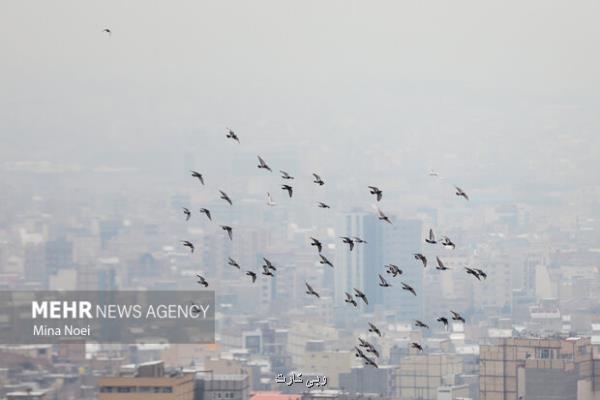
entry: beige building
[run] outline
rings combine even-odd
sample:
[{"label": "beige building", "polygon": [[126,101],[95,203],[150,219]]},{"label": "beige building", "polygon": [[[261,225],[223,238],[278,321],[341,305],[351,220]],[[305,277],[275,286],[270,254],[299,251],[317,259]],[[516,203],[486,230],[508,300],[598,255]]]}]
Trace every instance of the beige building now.
[{"label": "beige building", "polygon": [[595,399],[594,376],[594,363],[590,338],[545,339],[504,338],[495,340],[494,344],[480,346],[480,400],[517,400],[521,397],[528,400],[546,400],[550,399],[571,400],[584,400]]},{"label": "beige building", "polygon": [[174,400],[194,400],[194,374],[179,374],[175,376],[171,376],[165,375],[164,363],[161,361],[141,364],[135,368],[129,373],[116,377],[109,377],[100,379],[98,383],[98,398],[101,400],[143,400],[147,399]]},{"label": "beige building", "polygon": [[402,358],[396,371],[395,382],[395,397],[404,400],[436,400],[438,393],[438,388],[444,385],[448,382],[454,381],[454,376],[463,372],[463,364],[461,359],[458,355],[452,354],[438,353],[440,354],[426,354],[412,355]]},{"label": "beige building", "polygon": [[328,380],[327,386],[330,388],[339,388],[339,373],[348,373],[351,371],[355,356],[353,352],[345,351],[319,351],[317,352],[305,352],[299,370],[323,375],[327,376]]}]

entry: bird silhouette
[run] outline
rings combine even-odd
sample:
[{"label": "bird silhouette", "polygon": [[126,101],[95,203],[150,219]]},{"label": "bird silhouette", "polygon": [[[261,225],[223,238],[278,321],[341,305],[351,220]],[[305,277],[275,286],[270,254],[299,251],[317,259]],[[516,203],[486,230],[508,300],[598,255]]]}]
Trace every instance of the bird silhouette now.
[{"label": "bird silhouette", "polygon": [[232,240],[233,232],[233,228],[230,226],[225,225],[221,225],[221,228],[225,231],[226,231],[228,235],[230,240]]},{"label": "bird silhouette", "polygon": [[411,293],[415,296],[417,296],[416,292],[413,287],[405,283],[401,282],[402,286],[402,289],[407,291]]},{"label": "bird silhouette", "polygon": [[275,206],[276,204],[277,203],[273,201],[270,193],[268,191],[267,194],[267,205],[271,206]]},{"label": "bird silhouette", "polygon": [[374,186],[368,186],[368,187],[370,190],[370,194],[372,194],[376,196],[377,201],[380,201],[382,198],[382,191],[378,188]]},{"label": "bird silhouette", "polygon": [[229,197],[224,191],[221,190],[219,191],[221,195],[220,198],[226,201],[231,205],[232,205],[232,201]]},{"label": "bird silhouette", "polygon": [[376,210],[377,208],[378,219],[386,222],[390,224],[392,224],[392,223],[388,216],[382,212],[382,210],[377,207]]},{"label": "bird silhouette", "polygon": [[306,282],[305,283],[307,289],[306,293],[310,295],[314,295],[315,297],[320,298],[319,294]]},{"label": "bird silhouette", "polygon": [[437,322],[441,322],[444,326],[446,331],[448,328],[448,326],[449,322],[447,318],[442,316],[436,319]]},{"label": "bird silhouette", "polygon": [[469,198],[467,194],[462,189],[457,186],[455,186],[456,192],[455,194],[460,197],[464,197],[467,200],[469,200]]},{"label": "bird silhouette", "polygon": [[436,269],[442,271],[450,269],[451,268],[446,267],[442,261],[439,257],[436,257],[437,264]]},{"label": "bird silhouette", "polygon": [[452,311],[449,312],[452,314],[452,320],[457,321],[459,321],[463,323],[463,324],[467,322],[465,320],[458,312]]},{"label": "bird silhouette", "polygon": [[188,208],[184,207],[182,207],[184,215],[186,216],[186,221],[190,221],[189,220],[191,216],[191,212]]},{"label": "bird silhouette", "polygon": [[421,321],[420,320],[416,320],[415,322],[415,326],[418,327],[422,328],[429,329],[429,326]]},{"label": "bird silhouette", "polygon": [[289,175],[286,171],[280,170],[281,176],[282,179],[291,180],[295,179],[294,178],[293,176]]},{"label": "bird silhouette", "polygon": [[352,251],[354,248],[354,241],[349,237],[345,236],[341,236],[342,241],[348,245],[349,246],[349,250]]},{"label": "bird silhouette", "polygon": [[368,331],[376,334],[380,337],[382,336],[381,331],[373,324],[369,322],[368,323],[369,327]]},{"label": "bird silhouette", "polygon": [[228,133],[227,133],[226,137],[236,141],[239,143],[240,141],[238,137],[234,131],[232,129],[228,128],[227,129]]},{"label": "bird silhouette", "polygon": [[414,253],[413,255],[415,259],[421,261],[423,265],[424,269],[427,265],[427,259],[423,254],[419,253]]},{"label": "bird silhouette", "polygon": [[318,207],[321,208],[325,208],[327,209],[332,208],[327,204],[322,202],[318,202]]},{"label": "bird silhouette", "polygon": [[442,245],[446,248],[456,249],[454,248],[456,247],[455,245],[447,236],[444,236],[441,242]]},{"label": "bird silhouette", "polygon": [[259,165],[257,167],[260,169],[264,169],[270,171],[268,172],[272,172],[272,170],[264,160],[264,159],[259,156],[257,156],[259,161]]},{"label": "bird silhouette", "polygon": [[390,274],[394,277],[396,277],[403,274],[403,272],[397,265],[393,264],[387,264],[384,266],[386,269],[386,273]]},{"label": "bird silhouette", "polygon": [[313,182],[321,186],[325,183],[318,174],[314,173],[312,174],[315,179]]},{"label": "bird silhouette", "polygon": [[257,274],[255,272],[251,271],[247,271],[246,274],[246,275],[251,277],[252,283],[254,283],[255,282],[257,278]]},{"label": "bird silhouette", "polygon": [[435,237],[434,233],[432,229],[430,229],[428,238],[425,239],[425,243],[426,242],[430,244],[436,244],[437,242],[435,238]]},{"label": "bird silhouette", "polygon": [[311,237],[311,246],[315,246],[320,254],[321,250],[322,252],[322,244],[320,241],[313,237]]},{"label": "bird silhouette", "polygon": [[358,303],[354,299],[350,293],[346,292],[345,291],[346,298],[344,301],[356,307],[358,306]]},{"label": "bird silhouette", "polygon": [[210,211],[209,210],[205,208],[201,208],[199,211],[200,213],[204,213],[210,221],[211,220],[212,220]]},{"label": "bird silhouette", "polygon": [[334,267],[333,263],[326,257],[321,254],[319,254],[320,260],[321,258],[320,263],[323,264],[331,266],[329,267]]},{"label": "bird silhouette", "polygon": [[208,287],[209,285],[205,278],[198,274],[195,275],[200,279],[196,282],[199,284],[205,287]]},{"label": "bird silhouette", "polygon": [[368,305],[368,301],[367,296],[363,292],[358,289],[355,288],[353,289],[355,293],[355,297],[360,298],[363,300],[366,305]]},{"label": "bird silhouette", "polygon": [[289,185],[285,184],[284,183],[281,187],[281,189],[287,191],[288,194],[290,198],[292,197],[293,193],[293,187]]},{"label": "bird silhouette", "polygon": [[385,279],[381,274],[378,274],[380,280],[379,285],[379,286],[384,287],[391,287],[391,286]]},{"label": "bird silhouette", "polygon": [[193,244],[189,241],[185,240],[182,240],[181,243],[183,243],[183,246],[190,248],[190,252],[193,253],[195,248]]},{"label": "bird silhouette", "polygon": [[240,265],[232,258],[230,256],[228,259],[228,264],[231,266],[235,267],[239,269],[241,269]]},{"label": "bird silhouette", "polygon": [[412,342],[411,344],[411,348],[415,349],[420,352],[423,352],[423,348],[422,347],[419,343],[415,342]]},{"label": "bird silhouette", "polygon": [[196,171],[192,170],[191,171],[191,176],[197,178],[203,186],[204,185],[205,185],[204,179],[202,174]]},{"label": "bird silhouette", "polygon": [[107,28],[106,28],[102,30],[103,33],[107,33],[109,37],[113,34],[112,33],[111,29]]}]

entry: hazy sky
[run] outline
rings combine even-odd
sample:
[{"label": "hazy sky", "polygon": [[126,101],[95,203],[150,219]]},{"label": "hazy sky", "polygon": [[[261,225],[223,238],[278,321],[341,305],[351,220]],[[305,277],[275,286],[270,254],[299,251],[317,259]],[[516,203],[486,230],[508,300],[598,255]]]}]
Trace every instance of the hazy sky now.
[{"label": "hazy sky", "polygon": [[[371,140],[386,140],[387,149],[414,154],[421,147],[428,150],[423,165],[434,165],[439,155],[449,151],[455,159],[495,162],[521,161],[532,149],[553,151],[551,142],[560,135],[580,136],[584,143],[565,150],[564,157],[597,158],[597,151],[586,141],[596,137],[600,62],[599,2],[595,1],[281,1],[72,1],[0,1],[0,157],[7,159],[105,159],[138,151],[151,156],[167,151],[178,157],[189,147],[194,151],[222,138],[224,125],[236,127],[251,145],[295,145],[312,139],[329,146],[342,142],[354,147]],[[107,27],[113,31],[112,38],[100,32]]]}]

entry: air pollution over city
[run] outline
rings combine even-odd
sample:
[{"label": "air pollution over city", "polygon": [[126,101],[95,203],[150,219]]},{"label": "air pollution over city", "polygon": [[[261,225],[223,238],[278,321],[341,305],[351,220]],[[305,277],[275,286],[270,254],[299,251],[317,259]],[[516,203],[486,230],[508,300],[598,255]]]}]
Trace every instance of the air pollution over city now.
[{"label": "air pollution over city", "polygon": [[600,4],[593,1],[360,1],[356,0],[158,1],[61,1],[1,3],[0,10],[0,400],[133,400],[145,398],[191,400],[599,400],[600,396],[600,62]]}]

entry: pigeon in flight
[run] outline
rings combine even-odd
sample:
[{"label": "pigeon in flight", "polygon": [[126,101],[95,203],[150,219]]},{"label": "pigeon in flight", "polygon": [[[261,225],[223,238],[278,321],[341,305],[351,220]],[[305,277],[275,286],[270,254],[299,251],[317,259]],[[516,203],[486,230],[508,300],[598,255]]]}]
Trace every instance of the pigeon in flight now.
[{"label": "pigeon in flight", "polygon": [[311,246],[316,246],[317,249],[319,253],[322,251],[322,243],[320,241],[313,237],[311,237]]},{"label": "pigeon in flight", "polygon": [[369,322],[368,323],[369,327],[368,331],[377,334],[380,338],[382,335],[379,329],[373,324]]},{"label": "pigeon in flight", "polygon": [[318,207],[321,208],[327,209],[332,208],[327,204],[322,202],[318,202]]},{"label": "pigeon in flight", "polygon": [[221,190],[219,191],[221,195],[220,198],[226,201],[231,205],[232,205],[232,201],[229,197],[224,191]]},{"label": "pigeon in flight", "polygon": [[232,129],[228,128],[227,127],[228,132],[226,136],[226,137],[236,141],[239,143],[240,141],[238,137]]},{"label": "pigeon in flight", "polygon": [[287,191],[290,198],[292,197],[293,191],[293,187],[289,185],[285,184],[284,183],[281,187],[282,190],[286,190]]},{"label": "pigeon in flight", "polygon": [[378,274],[380,281],[379,286],[384,287],[391,287],[391,286],[385,279],[381,274]]},{"label": "pigeon in flight", "polygon": [[210,221],[211,220],[212,220],[210,211],[209,210],[205,208],[201,208],[199,211],[201,212],[199,213],[204,213]]},{"label": "pigeon in flight", "polygon": [[436,257],[437,264],[436,269],[442,271],[450,269],[443,264],[442,260],[438,257]]},{"label": "pigeon in flight", "polygon": [[231,240],[232,240],[233,232],[233,230],[231,226],[223,225],[221,225],[221,228],[225,231],[226,231],[230,239]]},{"label": "pigeon in flight", "polygon": [[368,348],[372,347],[372,344],[365,340],[359,337],[358,339],[359,341],[359,347]]},{"label": "pigeon in flight", "polygon": [[197,283],[203,285],[201,286],[207,287],[209,286],[208,283],[205,278],[198,274],[196,274],[199,280],[198,279]]},{"label": "pigeon in flight", "polygon": [[326,257],[321,254],[319,254],[320,258],[321,258],[320,263],[326,265],[328,265],[333,268],[334,266],[332,262]]},{"label": "pigeon in flight", "polygon": [[448,326],[449,322],[447,318],[442,316],[436,319],[437,322],[441,322],[444,326],[446,331],[448,328]]},{"label": "pigeon in flight", "polygon": [[272,172],[272,170],[264,160],[259,156],[257,156],[259,161],[259,165],[257,167],[260,169],[264,169],[270,171],[268,172]]},{"label": "pigeon in flight", "polygon": [[267,205],[270,206],[275,206],[276,204],[277,203],[273,201],[271,196],[269,192],[267,192]]},{"label": "pigeon in flight", "polygon": [[266,264],[262,266],[263,270],[262,275],[269,276],[273,277],[274,275]]},{"label": "pigeon in flight", "polygon": [[469,200],[469,198],[467,194],[460,188],[457,186],[455,186],[456,192],[455,194],[460,197],[464,197],[467,200]]},{"label": "pigeon in flight", "polygon": [[361,298],[364,302],[367,306],[368,304],[368,300],[366,294],[361,291],[355,288],[354,289],[355,293],[355,297]]},{"label": "pigeon in flight", "polygon": [[366,357],[366,356],[362,350],[358,347],[355,346],[354,348],[355,350],[355,355],[356,357],[360,357],[362,358]]},{"label": "pigeon in flight", "polygon": [[481,278],[478,272],[474,269],[467,267],[465,267],[466,273],[471,275],[478,279],[480,282]]},{"label": "pigeon in flight", "polygon": [[483,270],[475,268],[474,269],[478,274],[481,277],[485,280],[487,277],[487,275]]},{"label": "pigeon in flight", "polygon": [[382,209],[377,208],[378,218],[378,219],[386,222],[392,224],[392,223],[388,216],[384,214],[381,210]]},{"label": "pigeon in flight", "polygon": [[107,33],[109,37],[110,37],[112,33],[111,29],[107,28],[106,28],[102,30],[103,33]]},{"label": "pigeon in flight", "polygon": [[403,272],[397,265],[393,264],[387,264],[384,266],[386,269],[386,273],[390,274],[394,277],[398,276],[403,274]]},{"label": "pigeon in flight", "polygon": [[401,282],[402,286],[402,289],[410,292],[415,296],[417,296],[416,292],[413,287],[405,283]]},{"label": "pigeon in flight", "polygon": [[362,238],[355,236],[352,237],[353,241],[357,244],[365,244],[369,243],[367,241],[362,239]]},{"label": "pigeon in flight", "polygon": [[346,298],[344,301],[356,307],[358,306],[357,302],[354,299],[350,293],[346,292],[345,291]]},{"label": "pigeon in flight", "polygon": [[455,244],[446,236],[444,236],[441,242],[442,245],[446,248],[456,249],[455,248]]},{"label": "pigeon in flight", "polygon": [[424,269],[427,265],[427,259],[423,254],[419,253],[414,253],[413,255],[415,259],[421,261],[423,264]]},{"label": "pigeon in flight", "polygon": [[382,191],[378,188],[374,186],[368,186],[368,187],[370,190],[370,194],[376,195],[377,201],[380,201],[382,198]]},{"label": "pigeon in flight", "polygon": [[228,260],[228,265],[235,267],[239,269],[241,269],[240,266],[233,258],[229,257]]},{"label": "pigeon in flight", "polygon": [[191,176],[197,178],[203,186],[204,184],[205,186],[203,175],[196,171],[192,170],[191,171]]},{"label": "pigeon in flight", "polygon": [[420,352],[423,352],[423,348],[422,347],[419,343],[416,342],[412,342],[414,343],[411,343],[411,348],[415,349]]},{"label": "pigeon in flight", "polygon": [[421,321],[420,320],[416,320],[415,322],[415,326],[421,328],[429,329],[429,326]]},{"label": "pigeon in flight", "polygon": [[188,208],[184,207],[181,208],[183,208],[183,212],[186,217],[186,221],[190,221],[189,220],[191,216],[191,212]]},{"label": "pigeon in flight", "polygon": [[305,283],[307,289],[306,294],[313,295],[317,297],[318,298],[320,298],[319,294],[306,282]]},{"label": "pigeon in flight", "polygon": [[363,358],[365,362],[365,365],[370,365],[376,368],[378,368],[378,366],[373,359],[370,358],[366,356],[364,357]]},{"label": "pigeon in flight", "polygon": [[257,274],[255,272],[251,271],[247,271],[246,274],[246,275],[251,277],[252,281],[253,284],[255,282],[257,278]]},{"label": "pigeon in flight", "polygon": [[281,176],[282,179],[291,180],[295,179],[294,178],[293,176],[289,175],[286,171],[280,170]]},{"label": "pigeon in flight", "polygon": [[428,238],[425,239],[425,243],[426,242],[430,244],[436,244],[437,242],[435,238],[435,237],[434,233],[432,229],[430,229]]},{"label": "pigeon in flight", "polygon": [[185,240],[182,240],[181,243],[183,243],[183,246],[191,248],[190,249],[191,253],[193,253],[195,248],[193,244],[189,241]]},{"label": "pigeon in flight", "polygon": [[340,237],[344,243],[348,244],[350,252],[351,251],[352,251],[354,247],[354,241],[350,238],[346,236],[342,236],[344,237]]},{"label": "pigeon in flight", "polygon": [[272,270],[276,270],[276,268],[273,263],[269,260],[267,258],[263,257],[265,264],[263,267],[267,267],[267,269]]},{"label": "pigeon in flight", "polygon": [[318,174],[314,173],[312,174],[315,179],[313,182],[321,186],[324,185],[324,182]]},{"label": "pigeon in flight", "polygon": [[452,315],[452,320],[457,321],[459,321],[463,323],[464,324],[466,322],[464,318],[458,313],[454,311],[450,311],[450,312]]}]

